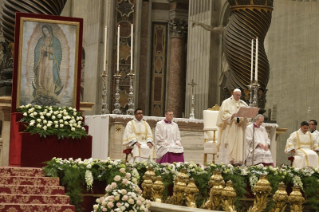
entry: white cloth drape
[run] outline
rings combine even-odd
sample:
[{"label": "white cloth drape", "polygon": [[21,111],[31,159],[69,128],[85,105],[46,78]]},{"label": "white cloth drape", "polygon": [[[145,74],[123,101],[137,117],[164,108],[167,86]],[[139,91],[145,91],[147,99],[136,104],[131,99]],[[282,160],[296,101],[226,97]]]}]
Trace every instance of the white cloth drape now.
[{"label": "white cloth drape", "polygon": [[104,160],[106,160],[108,156],[108,152],[109,124],[109,115],[98,115],[96,116],[85,116],[85,123],[88,127],[88,133],[93,136],[92,137],[92,158]]}]

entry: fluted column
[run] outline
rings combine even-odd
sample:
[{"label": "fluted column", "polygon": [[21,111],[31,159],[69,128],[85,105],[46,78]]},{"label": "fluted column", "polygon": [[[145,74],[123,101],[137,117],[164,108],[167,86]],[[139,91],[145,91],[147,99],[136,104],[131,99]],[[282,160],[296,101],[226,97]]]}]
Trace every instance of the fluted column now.
[{"label": "fluted column", "polygon": [[168,101],[167,108],[174,112],[175,117],[182,117],[182,113],[184,112],[185,90],[186,66],[185,56],[186,56],[185,48],[186,40],[187,24],[186,20],[174,19],[169,22],[170,38],[171,47],[170,48],[170,58],[168,86]]},{"label": "fluted column", "polygon": [[258,101],[258,106],[264,109],[266,100],[265,99],[269,77],[269,61],[268,61],[264,46],[264,39],[270,26],[273,7],[273,0],[228,0],[231,7],[232,14],[225,31],[224,39],[225,55],[231,70],[229,76],[229,84],[228,88],[231,90],[235,88],[240,88],[243,90],[247,90],[247,85],[250,84],[251,51],[251,40],[258,37],[259,41],[258,74],[258,82],[260,85]]}]

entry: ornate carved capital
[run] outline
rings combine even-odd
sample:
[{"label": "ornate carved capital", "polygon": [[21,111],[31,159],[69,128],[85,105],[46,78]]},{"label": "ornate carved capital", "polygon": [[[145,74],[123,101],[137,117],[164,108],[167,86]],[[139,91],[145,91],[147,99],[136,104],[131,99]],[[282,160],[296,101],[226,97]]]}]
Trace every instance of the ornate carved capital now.
[{"label": "ornate carved capital", "polygon": [[173,19],[168,22],[169,28],[171,35],[171,37],[179,37],[184,38],[187,33],[188,22],[185,20],[177,19]]}]

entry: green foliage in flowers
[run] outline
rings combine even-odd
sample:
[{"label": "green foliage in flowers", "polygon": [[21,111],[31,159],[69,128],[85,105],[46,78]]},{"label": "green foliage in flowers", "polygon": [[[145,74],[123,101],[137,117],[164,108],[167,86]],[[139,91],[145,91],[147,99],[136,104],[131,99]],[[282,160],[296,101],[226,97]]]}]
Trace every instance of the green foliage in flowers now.
[{"label": "green foliage in flowers", "polygon": [[59,139],[67,138],[78,139],[83,136],[87,136],[84,126],[83,119],[80,113],[75,110],[77,109],[70,107],[63,107],[43,106],[27,104],[29,105],[21,106],[16,110],[22,113],[24,117],[19,122],[25,122],[28,124],[25,132],[29,132],[32,134],[39,134],[40,137],[44,137],[53,135],[57,135]]},{"label": "green foliage in flowers", "polygon": [[[132,182],[139,186],[142,182],[142,178],[148,167],[153,167],[155,174],[161,176],[166,189],[164,192],[164,200],[169,194],[168,188],[173,186],[175,178],[181,169],[185,168],[187,170],[189,177],[194,178],[196,184],[200,191],[197,201],[197,205],[199,208],[207,198],[209,193],[208,182],[215,169],[220,169],[225,182],[232,180],[234,188],[237,194],[235,204],[238,211],[243,209],[241,198],[245,197],[247,191],[250,186],[253,192],[254,188],[261,174],[266,174],[272,187],[272,195],[277,189],[278,183],[282,181],[288,186],[299,185],[302,189],[305,195],[308,205],[315,209],[318,208],[319,172],[318,167],[313,169],[308,167],[301,169],[290,167],[284,165],[279,167],[265,167],[262,165],[247,167],[234,167],[229,164],[223,164],[219,165],[213,164],[205,166],[196,164],[192,162],[188,163],[158,164],[154,162],[150,161],[135,163],[126,163],[120,160],[106,160],[88,159],[83,161],[79,159],[75,160],[71,159],[67,160],[63,160],[58,158],[54,158],[44,167],[44,171],[47,176],[60,177],[62,182],[71,198],[71,204],[76,205],[78,211],[81,198],[81,193],[86,187],[89,191],[92,187],[94,181],[103,181],[108,185],[112,183],[114,178],[124,172],[130,173]],[[271,208],[273,204],[270,200],[267,210]]]}]

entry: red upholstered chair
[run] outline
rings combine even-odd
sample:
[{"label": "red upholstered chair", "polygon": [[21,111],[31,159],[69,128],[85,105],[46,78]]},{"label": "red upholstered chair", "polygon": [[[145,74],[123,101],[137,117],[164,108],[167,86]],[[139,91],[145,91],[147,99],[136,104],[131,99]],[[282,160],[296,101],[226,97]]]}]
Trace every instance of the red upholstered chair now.
[{"label": "red upholstered chair", "polygon": [[124,148],[123,153],[126,154],[125,161],[126,162],[128,162],[128,156],[131,155],[131,158],[133,156],[132,151],[133,147],[127,146],[125,146],[125,150]]}]

